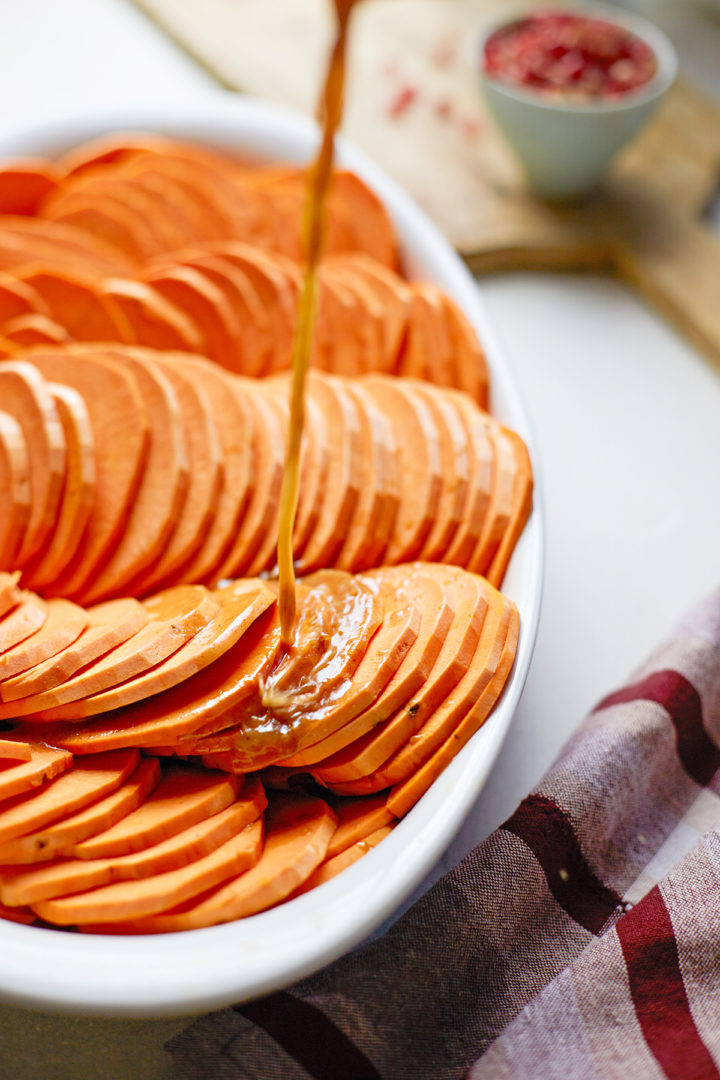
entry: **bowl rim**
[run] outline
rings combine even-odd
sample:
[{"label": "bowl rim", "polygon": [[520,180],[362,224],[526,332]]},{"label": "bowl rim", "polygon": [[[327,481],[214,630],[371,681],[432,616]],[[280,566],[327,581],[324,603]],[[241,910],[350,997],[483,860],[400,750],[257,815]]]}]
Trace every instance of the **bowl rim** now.
[{"label": "bowl rim", "polygon": [[[676,51],[668,36],[652,22],[634,13],[589,0],[567,7],[534,9],[518,4],[512,10],[474,30],[466,39],[466,61],[485,87],[518,103],[549,112],[577,115],[603,115],[626,112],[652,103],[668,91],[677,78],[678,60]],[[547,96],[545,91],[528,89],[487,74],[481,62],[487,41],[496,32],[534,14],[547,14],[556,12],[598,18],[628,30],[651,46],[657,60],[657,71],[645,86],[620,97],[611,99],[564,100]]]},{"label": "bowl rim", "polygon": [[[483,337],[494,386],[493,397],[528,444],[536,482],[533,511],[509,568],[507,589],[522,611],[523,623],[514,669],[496,710],[386,840],[342,874],[308,894],[249,918],[203,929],[153,936],[86,935],[0,921],[0,1001],[52,1012],[119,1017],[190,1016],[279,989],[324,966],[365,939],[410,894],[442,855],[475,801],[502,746],[525,682],[537,635],[543,586],[544,542],[542,485],[536,445],[513,375],[488,324],[479,292],[470,272],[437,229],[401,188],[359,151],[339,139],[339,163],[358,172],[386,203],[396,226],[412,277],[412,262],[432,264],[432,278],[450,293]],[[96,112],[26,129],[0,140],[0,157],[40,152],[50,156],[82,141],[115,131],[155,131],[256,154],[298,161],[306,159],[319,138],[314,122],[290,110],[215,90],[195,102]]]}]

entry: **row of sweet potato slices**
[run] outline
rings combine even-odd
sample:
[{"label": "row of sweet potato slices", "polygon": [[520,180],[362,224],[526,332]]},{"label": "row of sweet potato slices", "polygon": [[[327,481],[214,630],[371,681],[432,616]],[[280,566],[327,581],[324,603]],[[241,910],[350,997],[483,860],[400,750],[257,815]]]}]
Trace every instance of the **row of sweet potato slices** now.
[{"label": "row of sweet potato slices", "polygon": [[[0,362],[0,466],[5,472],[0,520],[0,568],[22,570],[24,584],[48,594],[90,602],[129,592],[139,596],[168,584],[256,575],[273,568],[287,433],[288,375],[258,381],[236,376],[199,357],[120,346],[77,345],[29,350],[25,360]],[[524,442],[457,390],[431,388],[421,381],[378,375],[355,379],[312,373],[309,382],[300,496],[295,531],[295,555],[302,573],[330,565],[351,571],[418,558],[467,566],[499,584],[531,507],[532,475]]]},{"label": "row of sweet potato slices", "polygon": [[[300,267],[290,259],[239,243],[221,242],[157,258],[138,278],[106,277],[94,280],[57,265],[38,266],[37,262],[7,268],[0,273],[0,352],[10,357],[27,346],[74,341],[111,341],[199,353],[237,373],[258,377],[290,368],[300,279]],[[320,269],[318,309],[312,360],[316,368],[351,376],[375,371],[413,376],[466,390],[483,406],[487,403],[488,378],[485,360],[476,334],[456,305],[433,284],[407,282],[366,255],[353,253],[326,258]]]},{"label": "row of sweet potato slices", "polygon": [[[119,265],[140,266],[157,254],[206,240],[237,239],[299,260],[301,256],[301,224],[306,182],[305,170],[297,166],[244,163],[232,155],[185,142],[149,135],[104,138],[77,147],[54,162],[41,159],[11,162],[0,170],[0,215],[28,215],[90,237],[107,252],[113,252]],[[333,177],[327,203],[327,251],[363,251],[394,270],[399,264],[397,236],[381,200],[353,173],[339,169]]]}]

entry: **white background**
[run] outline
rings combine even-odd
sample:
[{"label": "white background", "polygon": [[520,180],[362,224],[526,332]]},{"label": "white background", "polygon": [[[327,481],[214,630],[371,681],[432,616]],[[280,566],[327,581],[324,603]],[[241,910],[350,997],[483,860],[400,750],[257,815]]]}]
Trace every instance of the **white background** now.
[{"label": "white background", "polygon": [[[544,477],[547,520],[547,562],[544,605],[534,662],[513,728],[477,806],[434,876],[438,876],[507,817],[540,777],[589,707],[621,682],[689,604],[720,584],[720,376],[622,286],[605,278],[519,274],[482,281],[482,289],[496,333],[517,376],[536,433]],[[125,0],[0,0],[0,134],[90,108],[190,100],[215,90],[213,81]],[[0,1005],[0,1077],[18,1080],[159,1080],[170,1077],[161,1043],[183,1023],[116,1021],[44,1016]],[[690,0],[635,0],[630,6],[666,25],[677,43],[685,72],[720,98],[720,22],[711,23]]]}]

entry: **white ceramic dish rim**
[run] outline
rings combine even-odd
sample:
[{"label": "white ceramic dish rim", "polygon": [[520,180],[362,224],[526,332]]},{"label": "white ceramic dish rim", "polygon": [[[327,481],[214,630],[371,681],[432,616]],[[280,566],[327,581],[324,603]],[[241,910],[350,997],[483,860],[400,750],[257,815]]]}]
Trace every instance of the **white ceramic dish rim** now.
[{"label": "white ceramic dish rim", "polygon": [[[402,240],[407,269],[430,276],[453,296],[479,331],[486,346],[493,379],[493,409],[528,441],[536,478],[534,510],[511,564],[504,588],[521,610],[522,628],[515,668],[496,712],[389,837],[360,862],[320,888],[276,909],[234,923],[180,934],[127,937],[82,935],[0,921],[0,999],[29,1007],[91,1015],[126,1016],[188,1015],[256,996],[287,985],[326,964],[361,941],[401,903],[431,869],[454,836],[480,792],[507,733],[527,675],[538,626],[542,588],[544,545],[538,459],[523,405],[487,321],[474,280],[443,237],[401,189],[359,152],[342,142],[340,159],[369,182],[387,204]],[[269,158],[303,161],[314,146],[318,133],[311,121],[275,106],[214,92],[191,108],[158,107],[72,119],[0,140],[0,159],[18,155],[57,153],[86,139],[112,131],[150,130],[236,147]]]},{"label": "white ceramic dish rim", "polygon": [[486,43],[495,32],[534,13],[526,7],[518,6],[469,36],[466,43],[466,59],[481,80],[492,87],[494,91],[514,100],[545,110],[590,115],[625,112],[652,102],[664,94],[675,81],[678,67],[677,55],[671,41],[655,24],[633,13],[602,4],[584,3],[568,8],[568,14],[601,18],[630,31],[650,45],[657,59],[657,71],[651,80],[642,88],[618,99],[581,101],[565,100],[548,96],[541,91],[525,90],[514,84],[489,76],[479,62],[483,56]]}]

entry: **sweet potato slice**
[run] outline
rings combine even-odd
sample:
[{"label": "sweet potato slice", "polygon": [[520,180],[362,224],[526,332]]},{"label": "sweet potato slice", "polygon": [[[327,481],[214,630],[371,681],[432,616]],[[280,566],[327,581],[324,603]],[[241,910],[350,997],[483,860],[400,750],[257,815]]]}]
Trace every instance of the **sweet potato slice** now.
[{"label": "sweet potato slice", "polygon": [[[214,569],[213,576],[218,579],[258,573],[273,562],[276,543],[280,493],[284,461],[285,434],[283,430],[282,413],[278,405],[253,382],[235,377],[225,391],[234,394],[238,406],[246,411],[246,425],[253,424],[255,438],[252,445],[253,463],[252,474],[247,474],[241,515],[237,522],[236,533],[220,565]],[[238,496],[243,489],[238,487]]]},{"label": "sweet potato slice", "polygon": [[242,334],[241,324],[221,289],[199,271],[188,266],[176,266],[151,270],[145,274],[145,280],[168,301],[185,312],[189,313],[205,334],[206,356],[231,370],[237,369],[237,342]]},{"label": "sweet potato slice", "polygon": [[19,605],[0,619],[0,656],[12,650],[42,628],[47,619],[48,613],[47,604],[39,597],[29,592],[22,592]]},{"label": "sweet potato slice", "polygon": [[61,190],[44,205],[42,213],[43,219],[52,223],[71,227],[82,234],[87,234],[94,239],[98,238],[122,252],[132,264],[141,265],[163,248],[160,239],[148,216],[127,201],[119,191],[90,192],[69,189]]},{"label": "sweet potato slice", "polygon": [[310,875],[323,859],[336,824],[336,818],[326,803],[319,799],[296,794],[281,794],[274,797],[266,813],[267,830],[262,855],[253,867],[196,901],[179,905],[151,919],[134,920],[127,928],[139,933],[168,932],[197,928],[234,920],[269,908],[289,897]]},{"label": "sweet potato slice", "polygon": [[392,789],[388,796],[388,808],[399,816],[403,816],[415,804],[454,757],[484,722],[501,696],[514,661],[517,644],[519,623],[518,612],[512,607],[507,634],[496,670],[475,703],[456,726],[446,741],[407,779]]},{"label": "sweet potato slice", "polygon": [[101,750],[127,746],[155,747],[168,743],[176,744],[178,754],[186,753],[180,738],[199,729],[209,732],[230,727],[247,702],[257,691],[259,680],[266,675],[274,663],[280,644],[280,629],[276,610],[271,610],[257,620],[242,638],[242,642],[230,652],[190,680],[154,698],[123,710],[122,714],[100,718],[82,725],[52,725],[52,737],[55,743],[72,749],[77,754],[93,753]]},{"label": "sweet potato slice", "polygon": [[28,268],[38,266],[48,266],[95,278],[108,275],[121,274],[132,271],[133,264],[121,250],[105,242],[100,238],[66,224],[38,217],[4,216],[0,218],[0,269]]},{"label": "sweet potato slice", "polygon": [[354,330],[360,343],[357,373],[366,373],[378,370],[385,370],[383,362],[386,342],[383,308],[376,291],[365,279],[342,266],[342,265],[323,266],[324,273],[328,279],[337,282],[357,303]]},{"label": "sweet potato slice", "polygon": [[445,553],[462,526],[470,499],[472,472],[469,440],[466,428],[457,421],[457,414],[444,395],[435,391],[426,383],[412,382],[413,390],[423,398],[434,419],[438,434],[443,480],[443,484],[437,516],[420,554],[420,558],[427,561],[442,561]]},{"label": "sweet potato slice", "polygon": [[148,257],[152,257],[153,253],[177,249],[187,242],[187,231],[178,225],[173,214],[168,211],[168,200],[159,199],[157,193],[142,187],[122,170],[113,170],[113,175],[108,176],[106,169],[100,168],[66,180],[57,194],[46,202],[44,209],[48,214],[77,208],[81,198],[112,214],[117,202],[122,204],[123,209],[142,222],[142,228],[131,227],[133,239],[137,238],[141,247],[149,244]]},{"label": "sweet potato slice", "polygon": [[3,410],[13,416],[19,424],[29,451],[31,496],[32,500],[30,516],[20,550],[16,555],[16,565],[21,567],[42,547],[54,525],[60,500],[66,465],[66,446],[63,431],[52,396],[39,372],[30,364],[20,361],[11,361],[0,364],[0,400]]},{"label": "sweet potato slice", "polygon": [[22,272],[22,281],[39,295],[53,320],[65,328],[69,337],[79,341],[115,341],[132,343],[135,339],[131,326],[119,306],[108,296],[101,294],[95,284],[70,273],[48,268],[30,270]]},{"label": "sweet potato slice", "polygon": [[528,452],[524,442],[515,432],[502,428],[502,436],[511,443],[515,455],[516,467],[512,498],[513,505],[509,521],[502,538],[486,574],[487,578],[496,588],[500,587],[512,553],[531,511],[533,483],[532,468]]},{"label": "sweet potato slice", "polygon": [[[83,589],[85,602],[93,602],[120,593],[133,578],[150,564],[165,547],[175,529],[184,504],[188,483],[188,462],[182,418],[176,394],[164,372],[146,353],[139,354],[110,348],[106,353],[112,361],[122,364],[136,381],[151,421],[150,448],[142,478],[122,534],[113,550]],[[82,363],[86,350],[77,349],[76,354]]]},{"label": "sweet potato slice", "polygon": [[487,409],[489,382],[489,377],[485,356],[477,335],[464,314],[448,296],[442,294],[442,302],[445,312],[445,316],[454,352],[454,370],[451,384],[468,393],[483,409]]},{"label": "sweet potato slice", "polygon": [[45,198],[52,194],[58,185],[61,175],[56,165],[48,160],[40,158],[16,159],[0,168],[0,214],[21,215],[35,215]]},{"label": "sweet potato slice", "polygon": [[88,626],[75,641],[53,656],[22,674],[0,682],[0,697],[6,703],[48,690],[67,680],[78,671],[126,641],[141,629],[149,620],[149,612],[134,598],[123,598],[98,605],[87,610]]},{"label": "sweet potato slice", "polygon": [[0,801],[9,799],[40,786],[71,767],[73,762],[72,754],[67,751],[47,746],[41,743],[30,743],[31,757],[30,761],[14,762],[0,762]]},{"label": "sweet potato slice", "polygon": [[4,340],[25,348],[37,345],[50,344],[48,345],[62,344],[70,341],[71,337],[64,326],[43,314],[34,313],[18,316],[10,320],[3,325]]},{"label": "sweet potato slice", "polygon": [[18,586],[20,575],[19,571],[12,572],[0,571],[0,616],[4,616],[9,611],[20,603],[23,596],[23,592]]},{"label": "sweet potato slice", "polygon": [[219,606],[218,611],[202,629],[170,656],[150,670],[111,689],[78,700],[55,712],[57,719],[80,719],[127,706],[172,688],[206,668],[235,645],[252,624],[275,600],[275,593],[261,582],[242,581],[215,592]]},{"label": "sweet potato slice", "polygon": [[30,908],[22,907],[11,908],[0,904],[0,918],[10,921],[25,925],[31,925],[38,920]]},{"label": "sweet potato slice", "polygon": [[23,761],[30,761],[32,757],[32,752],[29,744],[23,742],[10,739],[0,739],[0,758],[5,760],[9,759]]},{"label": "sweet potato slice", "polygon": [[0,808],[0,849],[10,841],[36,831],[60,818],[64,818],[115,790],[130,776],[139,763],[139,751],[128,749],[93,756],[77,764],[43,786],[39,791],[22,794],[4,802]]},{"label": "sweet potato slice", "polygon": [[330,804],[338,819],[338,823],[327,850],[326,859],[331,859],[378,830],[393,823],[396,818],[388,808],[385,794],[356,799],[331,799]]},{"label": "sweet potato slice", "polygon": [[383,347],[373,366],[380,372],[391,374],[397,373],[400,358],[405,348],[408,330],[410,287],[402,278],[363,252],[334,253],[326,258],[327,265],[340,267],[362,281],[375,292],[383,314],[384,330]]},{"label": "sweet potato slice", "polygon": [[343,284],[340,276],[321,272],[318,284],[317,316],[314,332],[312,361],[314,366],[331,373],[346,376],[359,375],[364,369],[363,353],[367,343],[364,338],[365,314],[356,295]]},{"label": "sweet potato slice", "polygon": [[23,641],[0,653],[0,680],[5,680],[25,672],[57,654],[77,640],[88,625],[88,617],[86,611],[69,601],[61,599],[50,599],[45,606],[46,617],[41,626]]},{"label": "sweet potato slice", "polygon": [[345,209],[352,228],[351,250],[363,251],[388,268],[395,270],[399,265],[398,245],[393,226],[383,204],[370,188],[353,172],[346,170],[339,170],[334,173],[329,190],[328,205],[330,223],[329,227],[328,250],[342,250],[333,240],[331,222]]},{"label": "sweet potato slice", "polygon": [[149,420],[137,380],[131,372],[105,355],[84,353],[81,359],[62,350],[35,350],[31,355],[33,364],[47,380],[69,386],[83,397],[90,417],[95,456],[96,484],[93,508],[84,536],[73,561],[48,590],[64,596],[75,596],[79,593],[113,545],[123,529],[145,466],[149,449]]},{"label": "sweet potato slice", "polygon": [[453,372],[450,336],[444,321],[444,314],[438,289],[429,283],[413,282],[409,287],[408,330],[406,344],[400,363],[399,374],[441,385],[452,385]]},{"label": "sweet potato slice", "polygon": [[11,568],[15,566],[17,553],[20,548],[31,510],[31,476],[27,442],[19,422],[9,413],[0,410],[0,568]]},{"label": "sweet potato slice", "polygon": [[178,523],[164,549],[155,561],[132,582],[130,587],[136,595],[143,595],[162,584],[169,584],[179,575],[174,574],[195,555],[209,532],[223,487],[225,471],[217,428],[206,389],[190,372],[171,362],[164,362],[161,354],[154,354],[177,396],[187,447],[189,462],[189,477],[187,494]]},{"label": "sweet potato slice", "polygon": [[205,337],[200,328],[188,314],[167,300],[145,282],[118,277],[107,277],[99,285],[100,293],[121,310],[132,331],[133,336],[139,344],[160,349],[176,349],[202,352],[205,345]]},{"label": "sweet potato slice", "polygon": [[75,857],[82,859],[108,858],[140,851],[170,838],[203,820],[223,810],[235,801],[243,786],[243,778],[172,763],[164,767],[162,779],[145,801],[135,810],[105,830],[75,844]]},{"label": "sweet potato slice", "polygon": [[83,398],[75,389],[61,384],[47,383],[63,429],[67,453],[64,485],[57,519],[51,538],[25,569],[23,577],[25,582],[37,590],[54,581],[71,561],[80,544],[92,511],[95,494],[96,475],[94,442],[91,421]]},{"label": "sweet potato slice", "polygon": [[209,199],[196,170],[186,161],[141,152],[122,164],[121,175],[164,201],[167,213],[171,214],[178,227],[182,229],[185,237],[185,246],[197,240],[227,239],[230,229],[230,219],[216,203]]},{"label": "sweet potato slice", "polygon": [[165,358],[202,387],[208,395],[214,418],[224,464],[224,483],[219,496],[214,517],[204,541],[192,559],[182,567],[182,578],[186,581],[204,580],[217,575],[216,571],[236,535],[249,498],[255,487],[256,461],[256,425],[244,394],[232,390],[225,373],[212,363],[201,358],[172,353]]},{"label": "sweet potato slice", "polygon": [[408,562],[417,556],[430,532],[438,512],[442,489],[442,470],[437,429],[432,415],[425,401],[402,381],[372,374],[362,381],[379,406],[389,417],[395,429],[396,441],[399,450],[400,504],[397,514],[394,533],[388,546],[385,558],[388,563]]},{"label": "sweet potato slice", "polygon": [[177,586],[144,602],[151,616],[148,623],[128,640],[83,669],[75,676],[52,688],[0,707],[0,719],[27,716],[52,720],[65,718],[63,706],[116,686],[145,672],[173,654],[209,622],[217,610],[217,603],[203,586]]},{"label": "sweet potato slice", "polygon": [[[327,472],[332,451],[329,440],[328,422],[324,413],[315,400],[308,398],[304,403],[306,420],[301,449],[301,471],[298,502],[293,537],[293,551],[296,559],[300,557],[318,524],[322,504]],[[287,392],[284,386],[281,391],[287,400]]]},{"label": "sweet potato slice", "polygon": [[462,523],[442,556],[444,561],[463,566],[468,565],[479,543],[489,515],[497,467],[495,444],[490,435],[492,419],[475,407],[467,395],[446,390],[443,395],[448,406],[457,415],[457,426],[464,429],[469,441],[471,472],[470,492]]},{"label": "sweet potato slice", "polygon": [[513,443],[504,435],[500,424],[493,420],[487,424],[490,440],[494,447],[496,464],[493,488],[487,515],[479,542],[468,564],[468,568],[476,572],[485,574],[491,563],[510,525],[513,508],[513,490],[515,486],[516,458]]},{"label": "sweet potato slice", "polygon": [[380,768],[387,759],[404,745],[452,692],[469,669],[478,645],[487,609],[486,588],[482,580],[455,567],[438,564],[424,569],[442,580],[450,596],[455,615],[433,667],[419,691],[390,717],[330,757],[323,760],[311,771],[318,781],[328,786],[367,775]]},{"label": "sweet potato slice", "polygon": [[0,868],[0,893],[6,897],[9,907],[82,892],[120,881],[139,880],[187,866],[215,850],[238,834],[249,824],[258,819],[267,802],[261,784],[256,779],[231,805],[169,838],[135,852],[110,858],[61,860],[27,870]]},{"label": "sweet potato slice", "polygon": [[26,314],[39,314],[50,315],[50,311],[40,296],[27,281],[24,277],[18,277],[16,273],[6,273],[0,272],[0,325],[3,325],[10,320]]},{"label": "sweet potato slice", "polygon": [[161,777],[160,765],[156,758],[146,758],[140,760],[137,766],[123,783],[109,794],[35,832],[24,835],[0,845],[0,865],[26,865],[50,861],[61,856],[73,856],[76,844],[109,828],[139,807],[157,785]]},{"label": "sweet potato slice", "polygon": [[500,666],[504,646],[512,627],[515,609],[513,604],[487,585],[488,609],[477,648],[464,676],[412,737],[378,769],[360,779],[332,784],[330,789],[341,795],[359,795],[373,793],[408,779],[451,737],[457,726],[481,698]]},{"label": "sweet potato slice", "polygon": [[293,895],[293,897],[301,895],[330,880],[355,863],[390,834],[393,826],[389,825],[379,828],[332,857],[328,856]]},{"label": "sweet potato slice", "polygon": [[434,665],[452,623],[454,614],[450,595],[441,576],[424,573],[422,564],[376,571],[373,576],[392,587],[399,588],[415,607],[421,617],[418,634],[396,671],[370,707],[362,710],[340,728],[313,742],[280,763],[287,767],[302,767],[314,764],[335,753],[392,715],[412,697],[425,683]]}]

